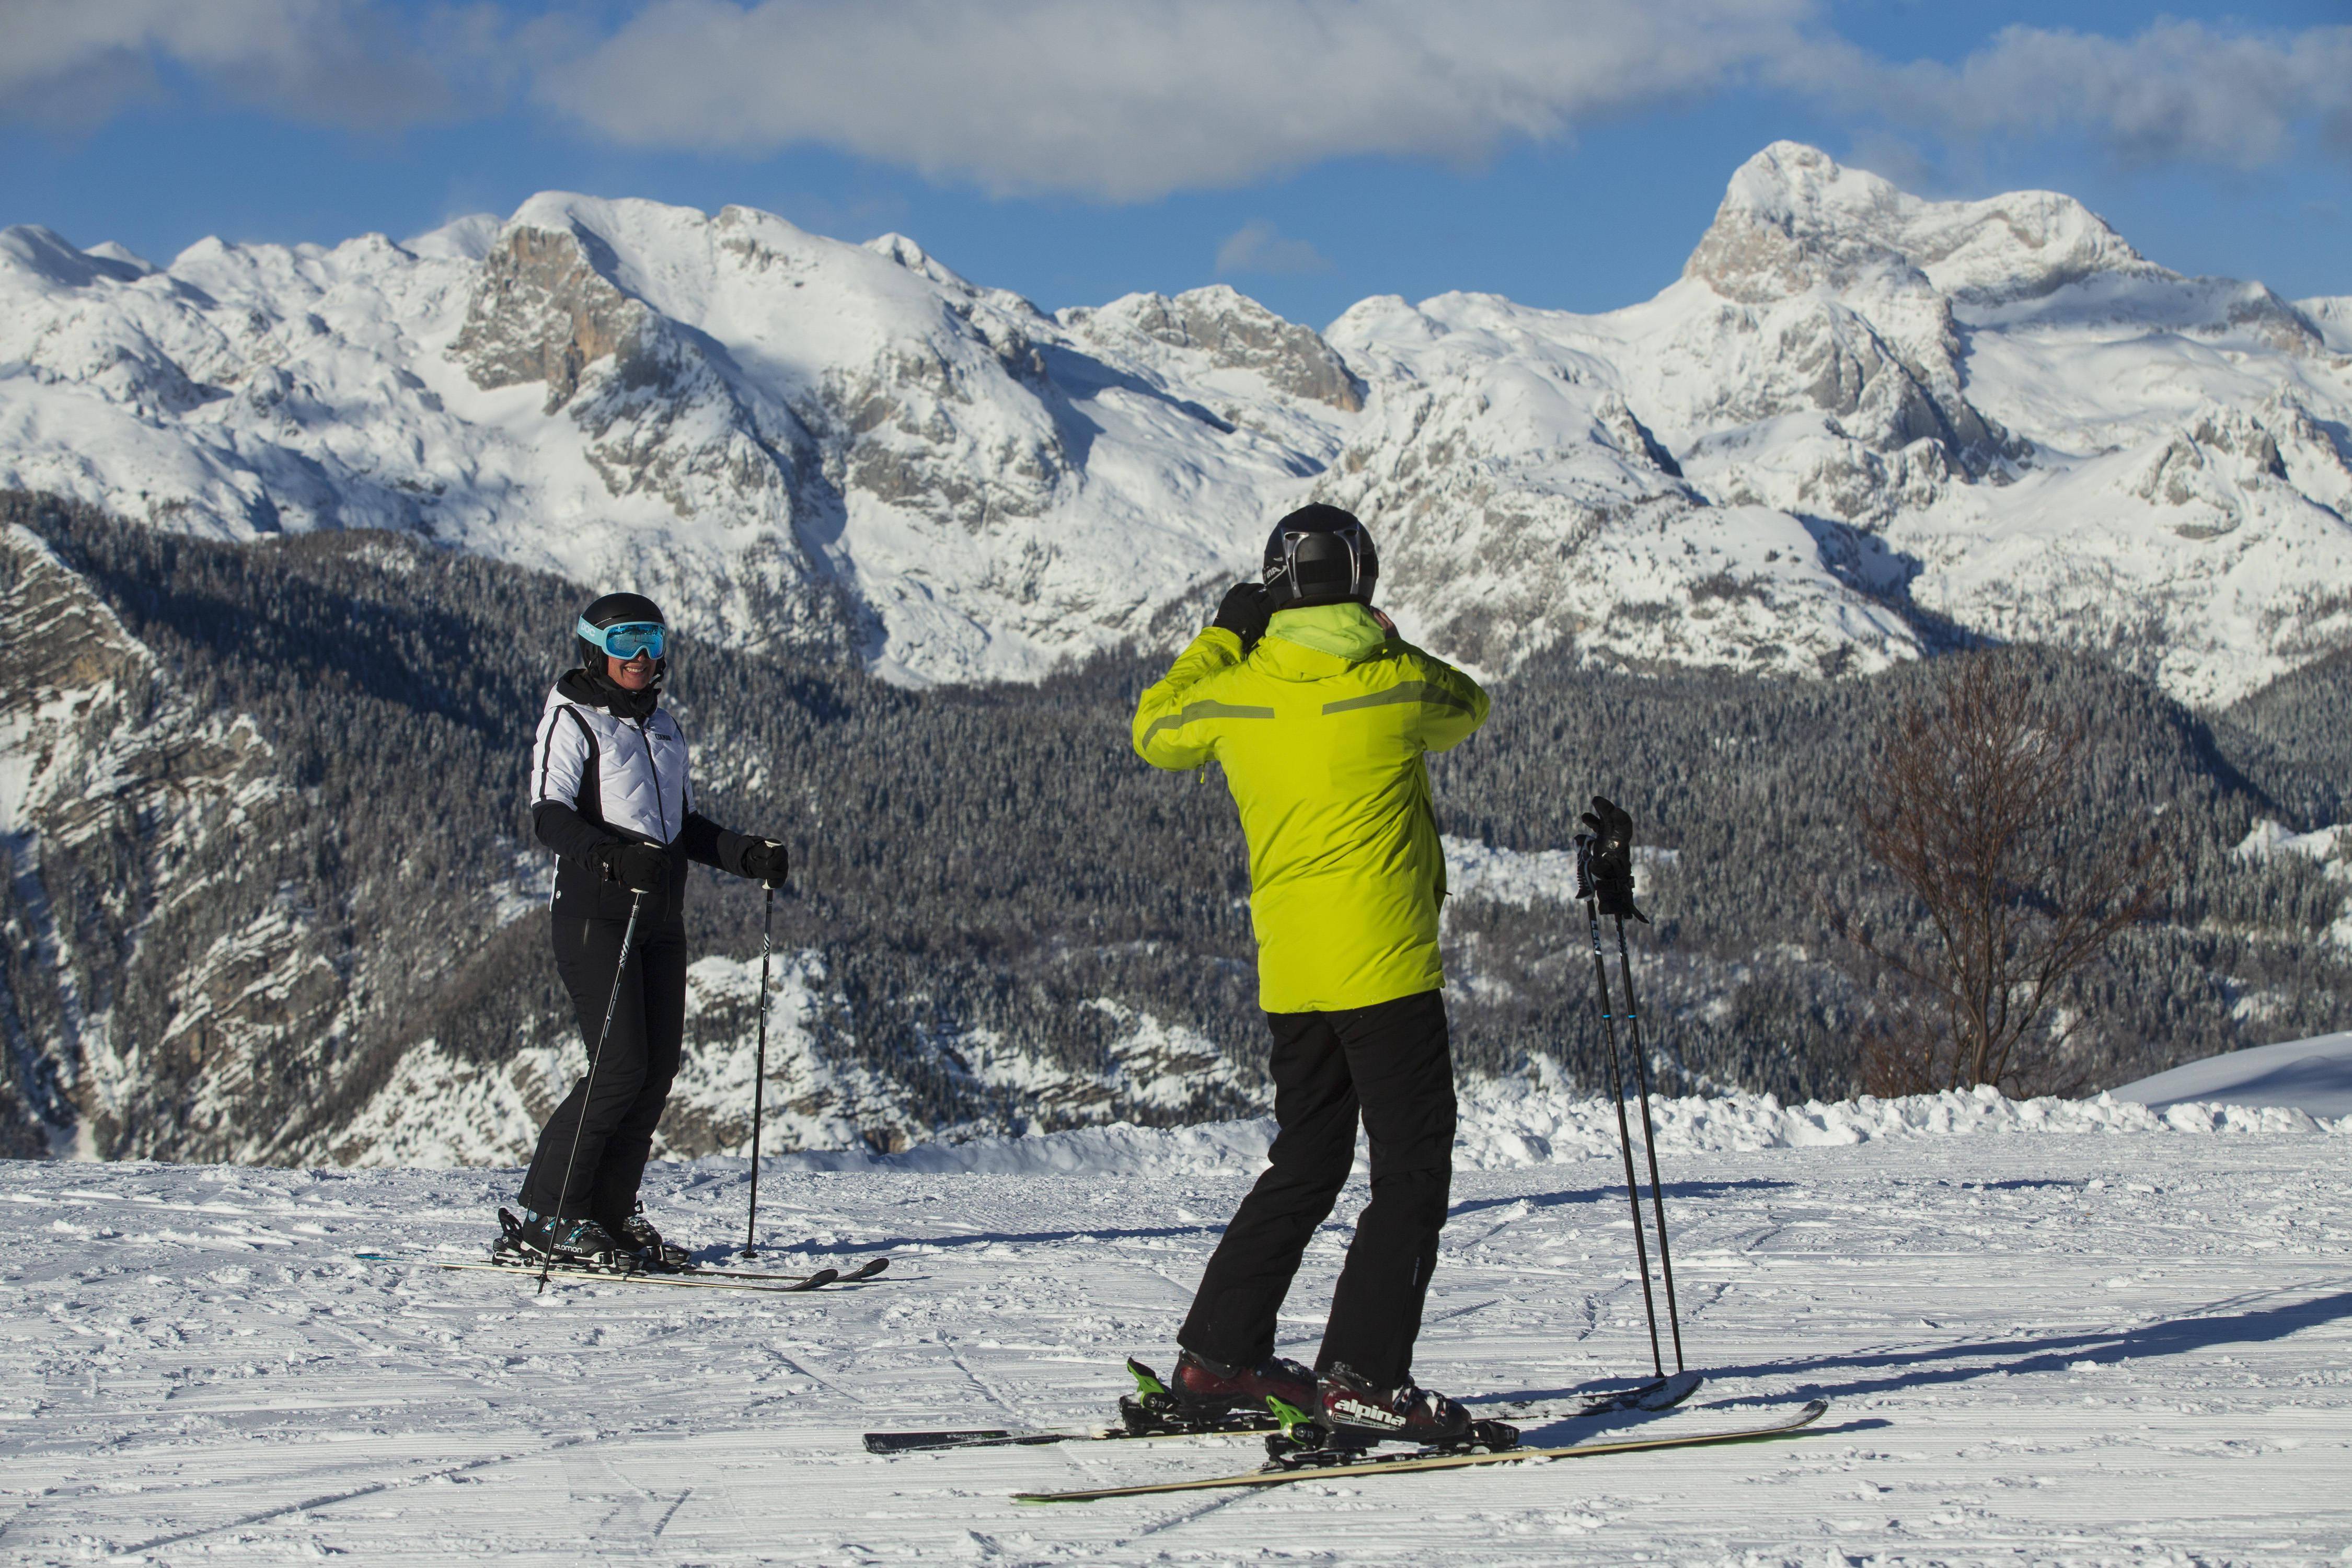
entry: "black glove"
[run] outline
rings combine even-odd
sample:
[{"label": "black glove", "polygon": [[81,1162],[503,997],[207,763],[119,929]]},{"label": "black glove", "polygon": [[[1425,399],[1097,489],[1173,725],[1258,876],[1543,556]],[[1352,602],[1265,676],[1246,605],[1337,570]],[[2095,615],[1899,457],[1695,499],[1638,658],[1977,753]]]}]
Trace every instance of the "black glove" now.
[{"label": "black glove", "polygon": [[761,881],[772,889],[784,885],[789,872],[789,852],[781,842],[758,840],[746,848],[741,858],[742,876]]},{"label": "black glove", "polygon": [[624,841],[599,846],[590,856],[604,880],[615,882],[625,889],[636,893],[664,892],[669,879],[669,855],[661,847],[633,841]]},{"label": "black glove", "polygon": [[1580,820],[1591,831],[1578,840],[1586,852],[1582,867],[1590,881],[1579,895],[1597,898],[1599,913],[1614,916],[1629,916],[1647,923],[1649,919],[1635,906],[1632,858],[1633,825],[1630,814],[1601,795],[1592,798],[1592,810],[1583,814]]},{"label": "black glove", "polygon": [[1244,581],[1236,584],[1226,593],[1212,623],[1213,627],[1226,629],[1240,637],[1245,656],[1267,630],[1271,613],[1264,584],[1255,581]]}]

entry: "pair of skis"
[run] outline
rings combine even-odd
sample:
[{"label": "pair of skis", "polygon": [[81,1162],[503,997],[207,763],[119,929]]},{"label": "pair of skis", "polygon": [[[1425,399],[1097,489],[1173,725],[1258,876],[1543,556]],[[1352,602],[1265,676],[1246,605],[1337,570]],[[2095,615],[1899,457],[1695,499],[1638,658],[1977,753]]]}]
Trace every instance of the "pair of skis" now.
[{"label": "pair of skis", "polygon": [[1264,1488],[1307,1480],[1341,1480],[1426,1472],[1531,1460],[1561,1460],[1766,1440],[1797,1432],[1819,1420],[1828,1408],[1826,1401],[1815,1399],[1779,1420],[1731,1429],[1544,1447],[1516,1447],[1469,1452],[1427,1449],[1373,1455],[1349,1462],[1273,1465],[1253,1471],[1182,1480],[1064,1491],[1015,1493],[1013,1501],[1026,1504],[1077,1503],[1119,1498],[1212,1489]]},{"label": "pair of skis", "polygon": [[[1026,1504],[1072,1503],[1207,1489],[1261,1488],[1310,1479],[1345,1479],[1451,1469],[1532,1459],[1565,1459],[1763,1440],[1795,1433],[1821,1419],[1828,1405],[1817,1399],[1775,1420],[1732,1428],[1544,1447],[1513,1447],[1486,1449],[1413,1449],[1386,1454],[1350,1455],[1345,1450],[1318,1450],[1237,1474],[1066,1491],[1017,1493],[1013,1500]],[[1139,1441],[1176,1437],[1253,1436],[1271,1430],[1275,1422],[1239,1412],[1211,1422],[1150,1425],[1135,1414],[1143,1407],[1130,1398],[1122,1427],[1086,1430],[977,1429],[866,1434],[867,1451],[885,1456],[977,1447]],[[1688,1371],[1585,1400],[1565,1418],[1579,1419],[1627,1412],[1663,1412],[1686,1401],[1703,1382],[1702,1374]],[[1130,1360],[1129,1371],[1147,1391],[1160,1386],[1150,1370]],[[1504,1406],[1513,1415],[1545,1414],[1532,1405]]]},{"label": "pair of skis", "polygon": [[[867,1452],[881,1455],[989,1447],[1044,1446],[1066,1443],[1135,1441],[1181,1437],[1251,1436],[1279,1430],[1279,1422],[1269,1414],[1234,1410],[1205,1421],[1191,1422],[1155,1418],[1145,1402],[1165,1388],[1152,1370],[1130,1357],[1127,1368],[1138,1383],[1141,1397],[1122,1400],[1122,1426],[1093,1429],[960,1429],[865,1434],[863,1441]],[[1700,1373],[1685,1373],[1588,1398],[1561,1418],[1583,1419],[1618,1412],[1666,1410],[1688,1399],[1704,1379]],[[1538,1413],[1532,1404],[1503,1406],[1512,1415]]]}]

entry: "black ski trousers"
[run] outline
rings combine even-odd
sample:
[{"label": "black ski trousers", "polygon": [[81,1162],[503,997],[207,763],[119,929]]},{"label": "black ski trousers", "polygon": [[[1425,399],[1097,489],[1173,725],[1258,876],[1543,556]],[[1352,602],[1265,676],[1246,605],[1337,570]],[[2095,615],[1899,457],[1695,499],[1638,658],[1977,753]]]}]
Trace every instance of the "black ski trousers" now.
[{"label": "black ski trousers", "polygon": [[1307,1243],[1328,1215],[1351,1167],[1360,1116],[1369,1142],[1370,1200],[1361,1212],[1335,1292],[1316,1367],[1318,1373],[1342,1362],[1382,1388],[1406,1381],[1447,1208],[1456,1110],[1447,1022],[1441,992],[1433,990],[1359,1009],[1266,1016],[1274,1037],[1271,1066],[1279,1130],[1264,1173],[1223,1235],[1178,1338],[1198,1355],[1231,1364],[1254,1365],[1274,1352],[1276,1320]]},{"label": "black ski trousers", "polygon": [[[681,1060],[688,951],[681,920],[647,914],[640,919],[607,1033],[592,1077],[585,1072],[544,1126],[520,1198],[525,1206],[543,1215],[593,1218],[610,1228],[630,1215],[666,1100]],[[593,1055],[614,986],[625,921],[556,917],[551,921],[555,961],[589,1051]]]}]

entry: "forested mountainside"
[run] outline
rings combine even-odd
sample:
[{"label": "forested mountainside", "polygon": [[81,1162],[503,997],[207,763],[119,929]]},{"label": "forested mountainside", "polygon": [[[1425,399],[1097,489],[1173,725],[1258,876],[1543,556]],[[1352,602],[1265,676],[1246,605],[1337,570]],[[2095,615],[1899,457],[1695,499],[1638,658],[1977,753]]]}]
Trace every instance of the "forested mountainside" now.
[{"label": "forested mountainside", "polygon": [[1318,333],[1221,286],[1055,310],[961,277],[901,235],[847,245],[740,205],[716,212],[554,192],[399,243],[374,234],[330,247],[202,242],[160,267],[27,224],[0,235],[0,485],[73,497],[170,531],[234,541],[336,529],[383,529],[566,577],[646,590],[706,641],[870,669],[903,682],[1039,679],[1075,658],[1127,646],[1252,566],[1271,519],[1309,499],[1360,510],[1388,556],[1382,595],[1437,653],[1499,677],[1555,648],[1598,668],[1808,676],[1874,671],[1967,635],[2097,652],[2195,705],[2224,704],[2352,641],[2352,317],[2342,300],[2284,300],[2259,282],[2181,276],[2144,257],[2077,201],[2047,191],[1928,203],[1804,145],[1778,142],[1741,165],[1681,273],[1647,300],[1589,316],[1467,293],[1364,300]]},{"label": "forested mountainside", "polygon": [[[5,843],[4,1152],[310,1163],[516,1159],[580,1048],[544,951],[545,856],[525,839],[523,773],[530,735],[585,590],[555,576],[390,532],[335,530],[236,545],[164,531],[51,497],[0,497],[0,843]],[[904,689],[857,668],[688,637],[673,684],[707,811],[791,841],[795,883],[779,900],[770,1111],[772,1146],[896,1145],[936,1136],[1119,1118],[1160,1123],[1241,1111],[1264,1101],[1240,837],[1218,780],[1153,773],[1128,750],[1127,716],[1183,626],[1024,685]],[[1868,894],[1847,813],[1873,723],[1924,679],[1918,665],[1817,681],[1595,669],[1570,645],[1521,662],[1479,736],[1431,766],[1456,872],[1446,936],[1459,1055],[1470,1071],[1595,1078],[1588,947],[1558,858],[1587,795],[1606,790],[1635,812],[1654,928],[1637,938],[1664,1082],[1826,1095],[1854,1087],[1847,990],[1828,959],[1819,899]],[[2128,935],[2090,988],[2095,1019],[2078,1064],[2095,1084],[2234,1047],[2352,1023],[2342,885],[2328,877],[2352,748],[2339,659],[2309,666],[2217,712],[2192,713],[2145,679],[2079,653],[2013,649],[2095,737],[2089,821],[2114,831],[2157,817],[2176,825],[2185,872],[2161,921]],[[760,907],[755,890],[698,872],[688,1067],[663,1134],[675,1154],[740,1146],[748,1133]]]}]

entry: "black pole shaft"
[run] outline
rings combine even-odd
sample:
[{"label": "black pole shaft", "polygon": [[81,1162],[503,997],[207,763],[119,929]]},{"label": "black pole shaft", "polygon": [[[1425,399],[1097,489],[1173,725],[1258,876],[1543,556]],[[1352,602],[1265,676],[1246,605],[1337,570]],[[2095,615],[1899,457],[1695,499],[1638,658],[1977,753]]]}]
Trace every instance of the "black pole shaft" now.
[{"label": "black pole shaft", "polygon": [[1627,1120],[1597,906],[1588,900],[1587,906],[1601,1014],[1608,1056],[1612,1098],[1615,1101],[1621,1136],[1621,1148],[1632,1214],[1634,1239],[1654,1366],[1658,1377],[1664,1377],[1654,1302],[1648,1271],[1643,1224]]},{"label": "black pole shaft", "polygon": [[761,977],[759,986],[754,1114],[751,1155],[751,1183],[746,1239],[741,1255],[746,1258],[753,1257],[761,1139],[761,1121],[765,1071],[764,1063],[770,998],[769,993],[774,886],[767,888],[763,918]]},{"label": "black pole shaft", "polygon": [[[616,1010],[645,893],[634,891],[631,912],[625,929],[624,940],[616,963],[615,975],[603,1025],[593,1047],[575,1121],[574,1136],[567,1158],[563,1179],[558,1193],[556,1212],[550,1223],[560,1223],[585,1121],[590,1109],[597,1066]],[[548,1281],[554,1249],[551,1231],[539,1281],[541,1290]]]},{"label": "black pole shaft", "polygon": [[1638,1005],[1631,967],[1623,915],[1614,916],[1620,957],[1621,973],[1626,1003],[1629,1042],[1641,1108],[1664,1286],[1678,1373],[1685,1365],[1658,1165]]}]

